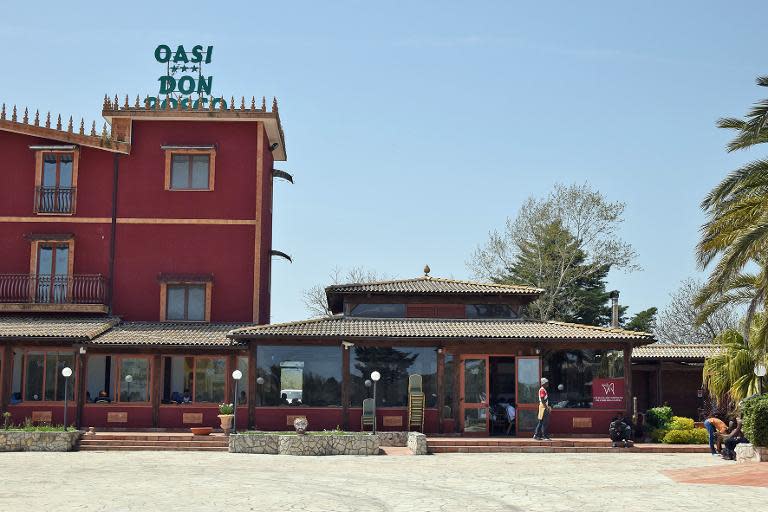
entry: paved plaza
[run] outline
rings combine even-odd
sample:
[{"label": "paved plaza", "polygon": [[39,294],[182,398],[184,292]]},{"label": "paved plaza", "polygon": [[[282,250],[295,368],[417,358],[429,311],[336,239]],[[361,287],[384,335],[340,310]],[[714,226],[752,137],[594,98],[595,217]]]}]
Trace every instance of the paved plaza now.
[{"label": "paved plaza", "polygon": [[701,454],[446,454],[422,457],[403,456],[357,457],[297,457],[216,453],[164,452],[81,452],[77,453],[0,453],[0,510],[4,512],[36,510],[53,511],[204,511],[219,510],[244,511],[451,511],[645,511],[656,507],[666,510],[713,510],[725,507],[732,510],[758,510],[768,500],[768,488],[676,483],[662,471],[710,466],[713,472],[735,465]]}]

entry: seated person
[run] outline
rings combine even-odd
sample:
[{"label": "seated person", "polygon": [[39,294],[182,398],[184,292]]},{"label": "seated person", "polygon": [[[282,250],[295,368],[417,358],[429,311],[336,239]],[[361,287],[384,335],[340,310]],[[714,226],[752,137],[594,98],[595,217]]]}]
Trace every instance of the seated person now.
[{"label": "seated person", "polygon": [[173,391],[171,394],[170,401],[174,403],[180,404],[182,401],[182,394],[177,391]]},{"label": "seated person", "polygon": [[181,403],[187,404],[192,402],[192,398],[189,389],[185,389],[183,394],[181,398]]},{"label": "seated person", "polygon": [[238,403],[239,405],[243,405],[247,404],[247,395],[245,391],[241,391],[238,399]]},{"label": "seated person", "polygon": [[631,421],[627,421],[622,414],[618,414],[609,425],[609,436],[612,442],[614,448],[622,445],[629,448],[632,444],[632,430]]},{"label": "seated person", "polygon": [[108,394],[105,390],[101,390],[98,394],[98,396],[95,400],[94,402],[97,403],[110,403],[111,401]]},{"label": "seated person", "polygon": [[17,404],[22,402],[22,397],[21,392],[15,392],[11,394],[10,404]]},{"label": "seated person", "polygon": [[91,396],[90,391],[86,391],[86,402],[89,403],[93,401]]},{"label": "seated person", "polygon": [[282,393],[281,396],[280,401],[280,405],[290,405],[290,401],[288,399],[287,393]]},{"label": "seated person", "polygon": [[721,452],[722,457],[727,460],[735,460],[736,458],[735,448],[737,444],[746,443],[749,441],[744,437],[742,429],[742,421],[741,416],[737,417],[735,422],[731,422],[732,429],[727,435],[722,436],[724,445],[724,447]]}]

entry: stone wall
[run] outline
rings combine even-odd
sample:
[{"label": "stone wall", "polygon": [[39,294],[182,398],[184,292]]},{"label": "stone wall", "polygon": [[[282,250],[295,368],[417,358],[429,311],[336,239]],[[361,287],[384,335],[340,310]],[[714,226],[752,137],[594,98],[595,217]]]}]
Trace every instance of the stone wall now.
[{"label": "stone wall", "polygon": [[229,452],[234,453],[273,454],[306,456],[333,455],[377,455],[379,451],[379,441],[377,437],[369,434],[327,434],[315,435],[311,434],[303,435],[279,434],[234,434],[229,436]]},{"label": "stone wall", "polygon": [[377,432],[376,435],[379,440],[379,446],[384,447],[406,447],[408,442],[408,432],[399,431],[397,432]]},{"label": "stone wall", "polygon": [[409,432],[407,438],[407,447],[412,451],[414,455],[428,455],[428,449],[426,435],[418,432]]},{"label": "stone wall", "polygon": [[59,452],[74,451],[83,432],[79,431],[58,432],[52,431],[43,432],[33,431],[26,431],[0,430],[0,452],[36,451],[47,452]]},{"label": "stone wall", "polygon": [[736,462],[768,462],[768,448],[764,447],[756,447],[748,443],[742,443],[735,446]]}]

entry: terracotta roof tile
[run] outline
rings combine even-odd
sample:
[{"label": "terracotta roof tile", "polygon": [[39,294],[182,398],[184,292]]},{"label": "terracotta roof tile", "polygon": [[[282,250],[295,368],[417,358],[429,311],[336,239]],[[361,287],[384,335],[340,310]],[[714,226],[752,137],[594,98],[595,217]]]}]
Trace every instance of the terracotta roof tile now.
[{"label": "terracotta roof tile", "polygon": [[240,346],[244,345],[226,337],[227,333],[233,329],[243,327],[243,323],[177,323],[155,322],[124,322],[93,340],[88,344],[103,346],[167,346],[190,347],[219,347]]},{"label": "terracotta roof tile", "polygon": [[119,321],[118,317],[97,316],[51,315],[2,315],[0,319],[0,338],[35,338],[92,339],[107,330]]},{"label": "terracotta roof tile", "polygon": [[632,360],[653,360],[657,359],[674,360],[702,360],[715,354],[718,350],[718,346],[713,344],[682,344],[660,343],[655,343],[648,345],[633,349]]},{"label": "terracotta roof tile", "polygon": [[521,320],[438,319],[408,318],[382,319],[346,317],[342,315],[334,316],[295,322],[247,327],[231,332],[234,337],[249,338],[292,337],[302,338],[325,337],[363,338],[380,337],[407,338],[483,339],[536,340],[550,341],[565,340],[626,341],[649,342],[654,340],[653,335],[646,333],[596,327],[558,322],[544,322]]},{"label": "terracotta roof tile", "polygon": [[372,293],[395,294],[411,293],[418,294],[492,294],[515,295],[538,295],[544,291],[534,287],[515,285],[506,285],[449,279],[425,276],[412,279],[393,280],[364,283],[356,283],[333,285],[326,287],[326,293]]}]

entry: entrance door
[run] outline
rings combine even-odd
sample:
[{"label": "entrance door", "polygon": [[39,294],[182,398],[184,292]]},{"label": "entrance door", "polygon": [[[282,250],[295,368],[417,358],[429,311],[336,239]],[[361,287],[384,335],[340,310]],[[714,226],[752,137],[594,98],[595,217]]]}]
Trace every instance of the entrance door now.
[{"label": "entrance door", "polygon": [[489,359],[487,355],[461,355],[460,390],[460,419],[462,428],[465,435],[488,435],[489,427],[488,395],[489,385]]},{"label": "entrance door", "polygon": [[520,356],[515,359],[516,367],[516,403],[517,407],[516,426],[517,434],[534,432],[538,419],[538,391],[540,386],[541,365],[539,356]]}]

